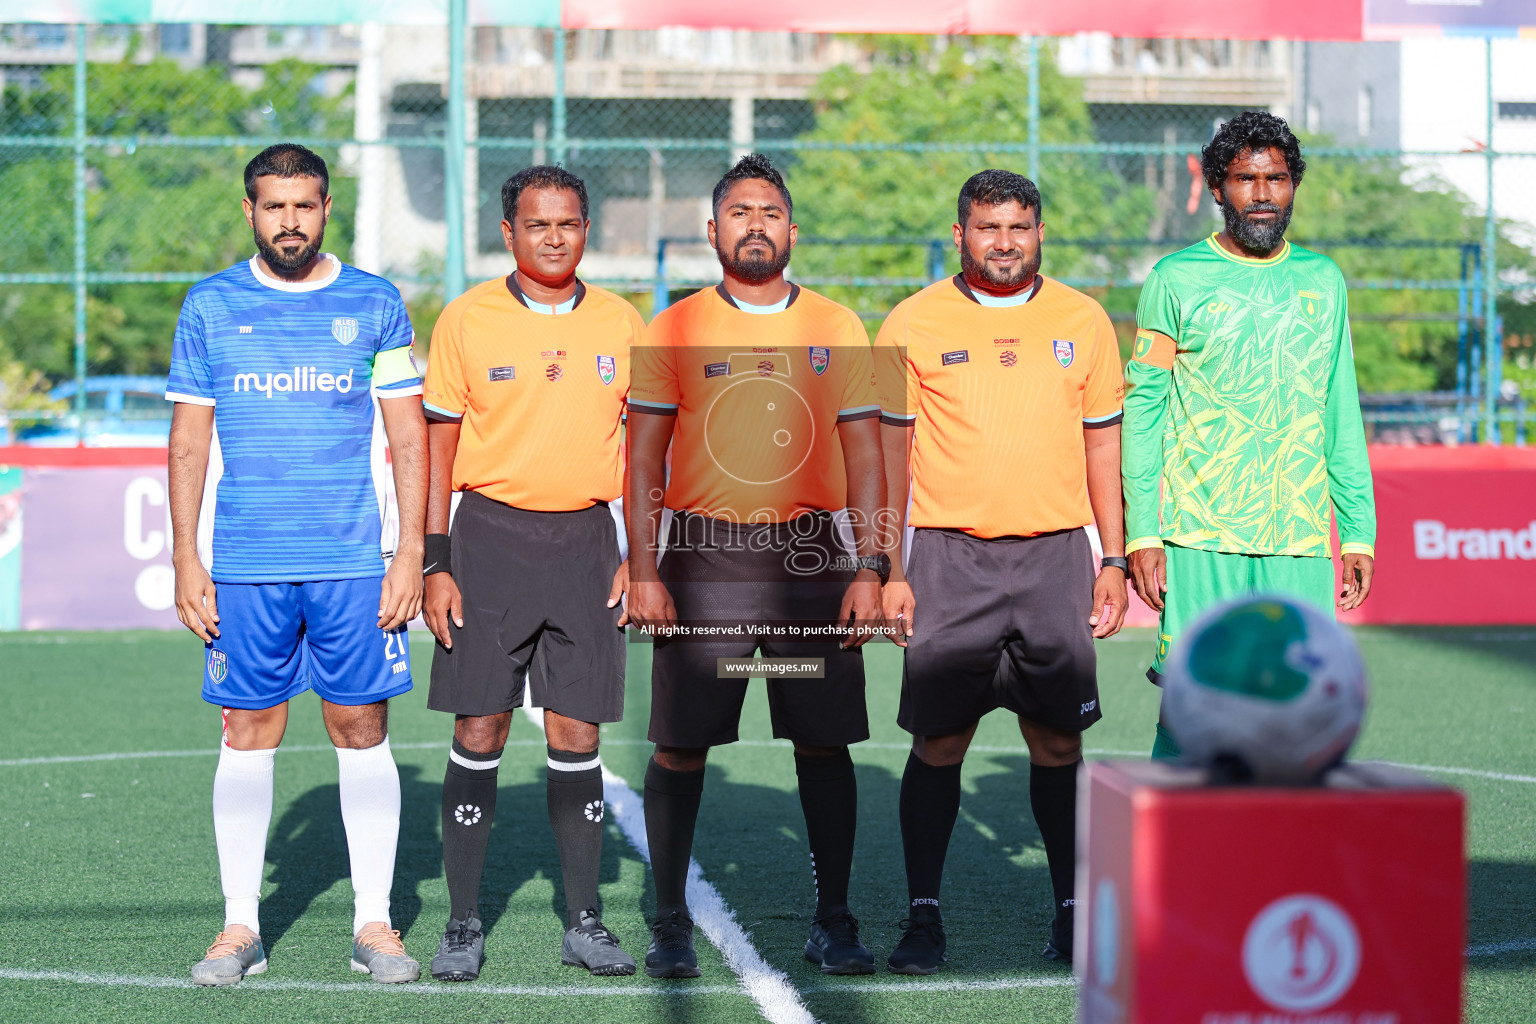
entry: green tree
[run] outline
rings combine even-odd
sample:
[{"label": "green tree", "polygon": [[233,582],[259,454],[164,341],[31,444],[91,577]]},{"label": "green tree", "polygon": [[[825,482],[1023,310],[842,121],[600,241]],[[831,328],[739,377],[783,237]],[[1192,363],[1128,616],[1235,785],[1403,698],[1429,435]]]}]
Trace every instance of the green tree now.
[{"label": "green tree", "polygon": [[[1463,275],[1463,247],[1482,247],[1486,221],[1471,201],[1441,179],[1416,177],[1399,158],[1312,157],[1297,197],[1290,239],[1331,255],[1351,282],[1379,282],[1381,286],[1351,288],[1352,334],[1361,389],[1370,392],[1412,392],[1454,388],[1456,381],[1458,295],[1454,291],[1385,286],[1390,282],[1455,281]],[[1536,271],[1536,255],[1512,241],[1509,224],[1501,224],[1497,254],[1501,269],[1528,275]],[[1326,145],[1330,139],[1308,138],[1303,145]],[[1466,265],[1475,278],[1475,263]]]},{"label": "green tree", "polygon": [[[255,148],[190,146],[175,141],[192,137],[349,135],[349,94],[330,98],[318,92],[320,68],[288,60],[270,65],[257,88],[244,88],[214,65],[187,69],[167,59],[134,64],[131,53],[122,63],[89,65],[87,80],[87,132],[124,140],[121,144],[90,147],[87,156],[87,267],[94,272],[152,273],[215,273],[254,251],[240,208],[241,170]],[[12,214],[12,235],[0,252],[0,273],[68,272],[73,266],[73,160],[67,145],[0,150],[0,200]],[[127,283],[91,286],[87,302],[87,358],[91,373],[158,373],[166,370],[177,316],[187,283]],[[0,362],[17,359],[55,381],[72,376],[74,361],[74,305],[69,287],[24,285],[0,288]],[[0,134],[69,137],[73,130],[73,67],[49,70],[35,87],[7,83],[0,106]],[[350,250],[354,182],[337,174],[335,153],[324,153],[332,167],[335,214],[327,230],[326,249],[344,255]]]},{"label": "green tree", "polygon": [[[804,234],[825,237],[895,237],[942,240],[949,238],[959,186],[975,171],[989,166],[1025,171],[1025,153],[1002,146],[1028,142],[1028,52],[1018,39],[989,37],[954,40],[936,52],[929,37],[869,37],[871,69],[866,73],[845,65],[826,72],[812,90],[817,122],[803,141],[836,144],[901,143],[975,143],[970,151],[802,149],[787,173],[797,201],[797,219]],[[1143,186],[1129,184],[1093,155],[1047,154],[1038,175],[1044,201],[1043,220],[1057,237],[1124,236],[1123,223],[1147,224],[1152,210],[1152,194]],[[799,276],[925,277],[928,249],[922,245],[841,247],[809,246],[795,259]],[[1094,142],[1094,132],[1080,82],[1057,72],[1051,45],[1040,48],[1040,141],[1044,144]],[[1131,250],[1089,253],[1046,245],[1047,271],[1054,274],[1100,277],[1124,270]],[[828,289],[862,310],[884,311],[915,288]],[[947,264],[959,269],[951,249],[946,245]]]}]

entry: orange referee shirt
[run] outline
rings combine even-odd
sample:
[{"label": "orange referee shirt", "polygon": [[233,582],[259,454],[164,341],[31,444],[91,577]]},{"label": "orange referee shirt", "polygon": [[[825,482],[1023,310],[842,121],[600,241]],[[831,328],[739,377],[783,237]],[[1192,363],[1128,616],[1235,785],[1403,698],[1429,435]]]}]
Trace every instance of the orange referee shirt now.
[{"label": "orange referee shirt", "polygon": [[871,351],[864,328],[852,310],[794,284],[784,310],[766,314],[743,311],[721,286],[700,291],[661,312],[649,325],[644,343],[633,354],[633,378],[629,398],[630,413],[675,415],[670,479],[664,501],[667,507],[740,523],[783,523],[809,510],[839,510],[846,506],[846,469],[836,431],[837,423],[880,415]]},{"label": "orange referee shirt", "polygon": [[608,291],[578,283],[573,309],[552,315],[531,310],[512,275],[477,285],[447,305],[433,331],[423,395],[427,415],[430,420],[463,422],[451,477],[454,490],[474,490],[499,502],[534,511],[574,511],[619,498],[623,485],[623,411],[629,384],[630,351],[645,330],[641,316],[628,302]]},{"label": "orange referee shirt", "polygon": [[1117,342],[1108,315],[1095,300],[1052,279],[1040,277],[1034,295],[1020,306],[982,306],[960,275],[929,286],[898,305],[883,324],[874,347],[884,423],[916,428],[910,464],[912,494],[909,521],[912,526],[956,529],[983,538],[1032,535],[1088,525],[1093,518],[1087,491],[1084,429],[1120,423],[1124,387]]}]

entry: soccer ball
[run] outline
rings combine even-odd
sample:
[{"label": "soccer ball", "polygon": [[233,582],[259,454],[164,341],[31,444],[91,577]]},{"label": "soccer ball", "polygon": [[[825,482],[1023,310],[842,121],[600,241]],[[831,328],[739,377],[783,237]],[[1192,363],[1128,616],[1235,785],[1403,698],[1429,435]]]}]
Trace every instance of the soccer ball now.
[{"label": "soccer ball", "polygon": [[1224,604],[1197,618],[1172,652],[1164,672],[1163,717],[1187,761],[1210,769],[1218,780],[1278,785],[1309,785],[1341,762],[1360,730],[1369,688],[1358,650],[1350,634],[1329,616],[1305,604],[1284,597],[1258,597]]}]

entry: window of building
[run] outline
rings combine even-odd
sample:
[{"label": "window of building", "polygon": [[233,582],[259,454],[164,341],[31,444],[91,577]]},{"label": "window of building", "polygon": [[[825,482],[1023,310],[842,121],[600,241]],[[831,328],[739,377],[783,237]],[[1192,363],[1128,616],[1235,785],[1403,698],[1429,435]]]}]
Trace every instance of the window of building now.
[{"label": "window of building", "polygon": [[1499,102],[1496,107],[1499,119],[1518,120],[1536,120],[1536,102]]},{"label": "window of building", "polygon": [[183,23],[176,24],[164,24],[159,27],[159,48],[162,53],[182,55],[190,53],[192,41],[192,25]]}]

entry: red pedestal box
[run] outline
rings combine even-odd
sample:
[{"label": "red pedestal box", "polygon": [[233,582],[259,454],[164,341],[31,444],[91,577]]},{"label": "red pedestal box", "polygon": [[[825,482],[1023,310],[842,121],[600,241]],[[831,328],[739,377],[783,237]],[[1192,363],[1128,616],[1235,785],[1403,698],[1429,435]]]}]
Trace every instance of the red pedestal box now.
[{"label": "red pedestal box", "polygon": [[1205,786],[1201,771],[1147,763],[1101,762],[1090,765],[1080,804],[1075,962],[1080,983],[1079,1020],[1084,1024],[1456,1024],[1460,1021],[1465,918],[1464,804],[1461,794],[1400,769],[1370,764],[1352,765],[1332,773],[1326,786],[1310,789]]}]

